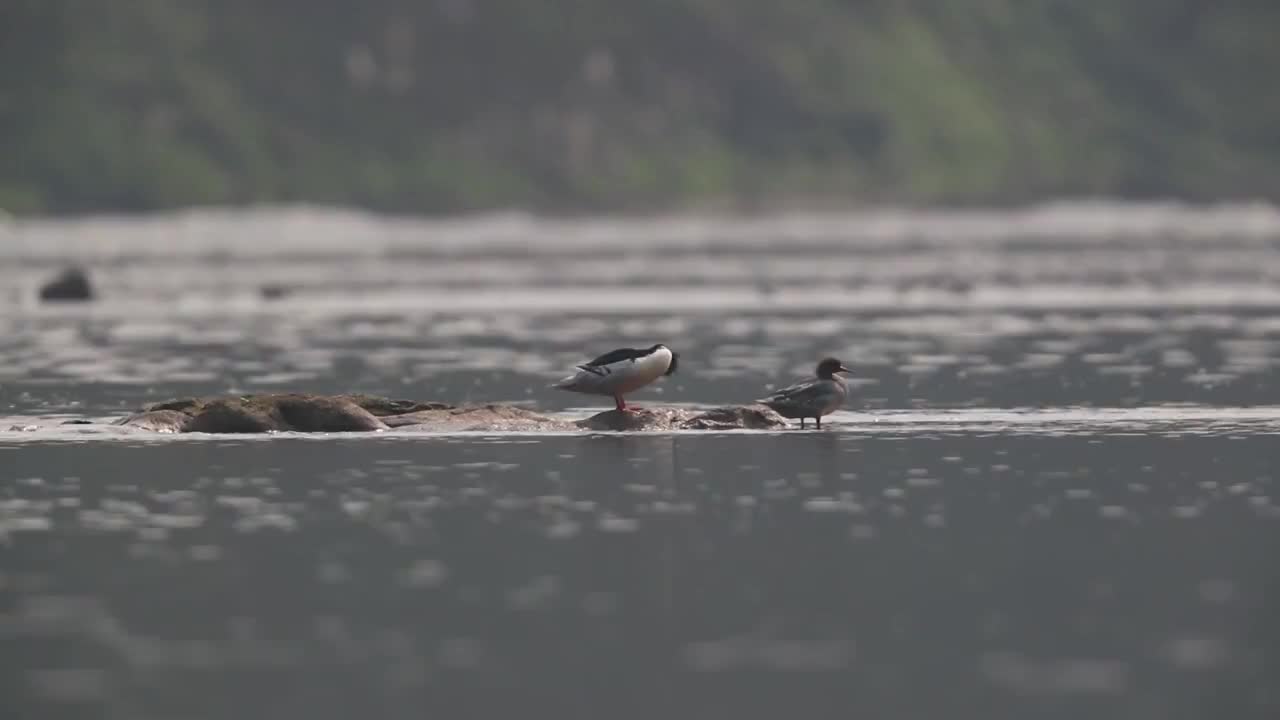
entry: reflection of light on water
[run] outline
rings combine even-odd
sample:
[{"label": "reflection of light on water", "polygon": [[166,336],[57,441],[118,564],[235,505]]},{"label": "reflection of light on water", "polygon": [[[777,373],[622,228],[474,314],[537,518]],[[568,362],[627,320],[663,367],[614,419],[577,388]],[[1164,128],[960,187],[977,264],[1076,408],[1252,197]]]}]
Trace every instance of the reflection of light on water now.
[{"label": "reflection of light on water", "polygon": [[1128,663],[1115,659],[1090,658],[1038,659],[1016,652],[989,652],[981,658],[980,665],[983,674],[992,684],[1015,693],[1033,695],[1058,694],[1117,694],[1125,691],[1130,683],[1131,670]]},{"label": "reflection of light on water", "polygon": [[[262,438],[23,445],[16,482],[0,500],[0,513],[48,519],[48,528],[14,541],[52,552],[64,542],[72,551],[32,573],[1,576],[19,600],[0,615],[0,633],[80,653],[61,670],[106,668],[99,676],[47,675],[32,662],[20,681],[42,693],[151,706],[158,696],[138,687],[177,688],[196,700],[282,677],[341,678],[412,703],[413,692],[438,692],[437,679],[509,683],[580,673],[584,662],[642,673],[677,673],[682,682],[720,692],[754,691],[829,679],[853,696],[880,682],[1043,702],[1076,697],[1116,704],[1191,674],[1234,670],[1243,657],[1233,622],[1258,601],[1270,529],[1275,521],[1254,505],[1274,495],[1266,458],[1205,474],[1198,454],[1236,460],[1266,448],[1264,437],[1240,443],[1216,436],[1221,428],[1270,428],[1265,409],[1168,407],[1142,410],[1049,409],[841,413],[831,432],[514,436]],[[1111,428],[1161,425],[1205,429],[1202,438],[1111,437]],[[40,612],[29,605],[71,588],[102,595]],[[239,532],[244,518],[291,517],[292,531]],[[1170,612],[1146,612],[1157,594]]]},{"label": "reflection of light on water", "polygon": [[719,672],[752,669],[788,672],[827,672],[847,667],[853,661],[853,646],[848,641],[832,639],[794,639],[774,637],[764,634],[751,634],[717,640],[692,643],[685,646],[682,653],[684,663],[689,669],[700,672]]}]

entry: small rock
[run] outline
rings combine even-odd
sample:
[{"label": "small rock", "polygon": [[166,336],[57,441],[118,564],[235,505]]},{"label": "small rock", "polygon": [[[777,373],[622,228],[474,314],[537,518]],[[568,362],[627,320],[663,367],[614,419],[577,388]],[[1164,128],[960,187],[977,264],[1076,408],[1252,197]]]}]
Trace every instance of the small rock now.
[{"label": "small rock", "polygon": [[573,423],[548,416],[516,406],[493,404],[420,410],[397,415],[381,416],[381,420],[389,426],[429,432],[472,431],[530,431],[534,430],[561,431],[577,428]]},{"label": "small rock", "polygon": [[260,296],[265,300],[277,300],[285,297],[291,292],[290,288],[282,285],[274,284],[260,286]]},{"label": "small rock", "polygon": [[163,433],[174,433],[183,432],[191,420],[190,416],[175,410],[146,410],[117,422],[115,424]]},{"label": "small rock", "polygon": [[83,270],[78,268],[69,268],[40,288],[40,300],[45,301],[88,301],[93,299],[93,293],[87,273]]},{"label": "small rock", "polygon": [[768,429],[786,427],[788,422],[773,409],[760,405],[750,406],[730,406],[714,408],[683,422],[681,428],[688,429],[718,430],[725,429]]},{"label": "small rock", "polygon": [[682,410],[645,407],[641,408],[635,407],[624,411],[614,410],[603,411],[583,420],[578,421],[577,425],[585,429],[596,431],[628,431],[651,430],[668,430],[674,427],[683,419],[687,412]]}]

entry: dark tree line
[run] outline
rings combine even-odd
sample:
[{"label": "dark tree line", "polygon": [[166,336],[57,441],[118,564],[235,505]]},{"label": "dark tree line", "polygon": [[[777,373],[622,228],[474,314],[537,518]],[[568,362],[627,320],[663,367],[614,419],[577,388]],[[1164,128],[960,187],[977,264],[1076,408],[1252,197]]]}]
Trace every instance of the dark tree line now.
[{"label": "dark tree line", "polygon": [[1204,199],[1280,196],[1280,94],[1273,89],[1280,56],[1280,4],[1266,0],[1118,0],[1098,4],[1063,0],[544,0],[330,0],[6,0],[0,3],[0,207],[16,212],[141,210],[189,204],[304,201],[351,204],[392,211],[435,212],[518,205],[555,211],[628,210],[698,206],[878,202],[1014,203],[1065,194]]}]

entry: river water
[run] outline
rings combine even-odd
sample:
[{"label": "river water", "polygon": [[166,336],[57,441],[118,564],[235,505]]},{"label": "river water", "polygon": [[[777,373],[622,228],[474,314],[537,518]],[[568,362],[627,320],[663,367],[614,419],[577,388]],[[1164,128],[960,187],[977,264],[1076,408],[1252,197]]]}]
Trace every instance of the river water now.
[{"label": "river water", "polygon": [[[754,218],[537,220],[516,214],[433,222],[310,208],[0,223],[0,655],[4,717],[217,718],[600,717],[1175,718],[1280,716],[1280,510],[1275,459],[1280,421],[1280,213],[1265,206],[1194,208],[1094,204],[1008,212],[875,212]],[[508,402],[579,417],[608,404],[546,388],[576,362],[617,346],[657,342],[681,352],[680,373],[634,395],[635,404],[740,404],[807,373],[820,356],[833,353],[853,369],[851,402],[819,431],[586,434],[159,435],[62,421],[113,419],[147,402],[195,394],[356,391],[444,402]],[[37,285],[72,261],[88,268],[99,295],[93,304],[39,304]]]}]

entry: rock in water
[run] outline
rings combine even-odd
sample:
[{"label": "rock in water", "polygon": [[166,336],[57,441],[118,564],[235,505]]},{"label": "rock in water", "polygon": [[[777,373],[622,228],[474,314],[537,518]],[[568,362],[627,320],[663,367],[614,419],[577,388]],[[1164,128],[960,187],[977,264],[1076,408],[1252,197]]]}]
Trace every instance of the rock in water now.
[{"label": "rock in water", "polygon": [[39,296],[42,301],[88,301],[93,299],[93,291],[87,273],[79,268],[68,268],[59,275],[41,287]]},{"label": "rock in water", "polygon": [[353,402],[342,397],[307,396],[301,395],[283,395],[274,397],[273,408],[284,418],[286,429],[303,432],[353,432],[384,430],[389,427],[364,408]]},{"label": "rock in water", "polygon": [[193,417],[176,410],[163,409],[140,412],[117,423],[124,426],[164,433],[183,433]]},{"label": "rock in water", "polygon": [[681,424],[681,429],[715,430],[720,429],[765,429],[782,428],[787,426],[787,420],[770,408],[760,405],[726,406],[712,409],[688,419]]},{"label": "rock in water", "polygon": [[678,408],[636,408],[626,411],[612,410],[600,413],[577,423],[579,427],[592,430],[615,431],[625,431],[764,429],[786,427],[786,420],[768,407],[754,406],[729,406],[712,409],[701,413]]},{"label": "rock in water", "polygon": [[440,403],[392,399],[356,394],[329,396],[284,393],[229,397],[181,398],[147,405],[142,411],[115,424],[160,432],[254,433],[281,431],[308,432],[361,432],[394,428],[426,432],[489,432],[642,431],[768,429],[786,427],[786,420],[765,406],[727,406],[701,412],[680,408],[636,408],[626,411],[609,410],[578,421],[543,414],[517,406],[497,404],[456,407]]},{"label": "rock in water", "polygon": [[598,431],[632,431],[677,429],[680,423],[691,414],[687,410],[667,408],[647,408],[633,408],[624,411],[612,410],[602,412],[577,422],[578,427]]},{"label": "rock in water", "polygon": [[145,405],[141,410],[142,413],[166,410],[171,410],[190,415],[197,409],[214,398],[207,398],[203,399],[199,398],[190,397],[188,398],[179,398]]},{"label": "rock in water", "polygon": [[275,300],[282,299],[290,293],[290,289],[287,286],[274,284],[260,286],[259,290],[261,298],[265,300]]},{"label": "rock in water", "polygon": [[204,405],[193,415],[183,429],[184,432],[221,433],[259,433],[284,430],[285,426],[283,418],[275,407],[246,398],[229,398],[227,399],[216,399]]},{"label": "rock in water", "polygon": [[123,420],[118,424],[164,432],[255,433],[278,431],[319,432],[353,432],[383,430],[388,426],[355,402],[343,396],[332,397],[295,394],[269,394],[218,398],[185,398],[148,405],[142,412]]},{"label": "rock in water", "polygon": [[556,431],[577,430],[578,426],[571,422],[548,416],[516,406],[509,405],[488,404],[476,406],[427,409],[381,418],[388,426],[429,432],[487,431],[497,432]]},{"label": "rock in water", "polygon": [[455,409],[454,405],[438,402],[422,402],[400,399],[392,399],[362,394],[343,394],[335,397],[352,402],[377,417],[391,416],[430,410],[446,410]]}]

